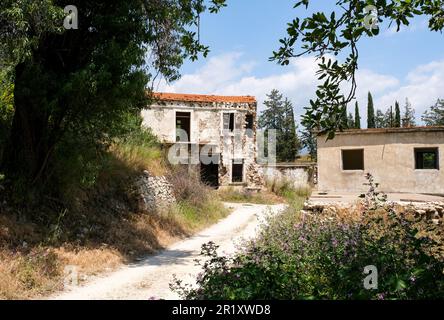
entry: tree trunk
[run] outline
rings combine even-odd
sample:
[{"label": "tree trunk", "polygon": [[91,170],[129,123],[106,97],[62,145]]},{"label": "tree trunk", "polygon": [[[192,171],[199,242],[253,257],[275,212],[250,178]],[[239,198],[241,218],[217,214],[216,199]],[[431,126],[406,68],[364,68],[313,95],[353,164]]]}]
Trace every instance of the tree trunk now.
[{"label": "tree trunk", "polygon": [[14,105],[15,111],[9,139],[6,144],[1,165],[1,169],[5,174],[7,179],[13,184],[20,183],[20,190],[31,190],[33,182],[37,175],[41,170],[43,164],[48,153],[48,147],[46,134],[47,126],[47,118],[39,103],[41,101],[38,97],[34,96],[33,84],[30,76],[31,70],[27,70],[27,66],[23,63],[16,66],[16,78],[14,90]]}]

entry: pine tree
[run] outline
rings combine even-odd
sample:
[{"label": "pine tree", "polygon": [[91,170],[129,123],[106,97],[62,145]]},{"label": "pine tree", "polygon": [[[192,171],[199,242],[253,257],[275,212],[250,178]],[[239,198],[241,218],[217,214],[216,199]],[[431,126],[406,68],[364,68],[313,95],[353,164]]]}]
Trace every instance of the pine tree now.
[{"label": "pine tree", "polygon": [[395,127],[401,127],[401,118],[400,109],[398,101],[396,101],[395,104],[395,124],[394,122]]},{"label": "pine tree", "polygon": [[353,116],[352,113],[349,113],[347,123],[348,121],[348,127],[351,128],[355,128],[355,121]]},{"label": "pine tree", "polygon": [[317,143],[315,134],[309,129],[305,127],[301,134],[301,140],[302,146],[308,150],[310,156],[312,161],[316,161],[317,159]]},{"label": "pine tree", "polygon": [[296,125],[294,116],[294,112],[292,103],[286,98],[284,102],[284,122],[282,128],[282,137],[280,140],[282,144],[281,150],[281,154],[279,156],[281,161],[285,161],[290,162],[295,160],[297,156],[299,150],[301,146],[296,131]]},{"label": "pine tree", "polygon": [[404,113],[402,119],[402,127],[413,127],[416,125],[415,118],[415,111],[407,97],[404,109]]},{"label": "pine tree", "polygon": [[386,125],[385,121],[385,117],[383,113],[380,109],[377,109],[375,119],[375,127],[378,128],[384,128]]},{"label": "pine tree", "polygon": [[370,92],[368,92],[368,96],[367,115],[367,127],[370,128],[374,128],[376,127],[375,118],[375,114],[373,100],[372,96]]},{"label": "pine tree", "polygon": [[263,102],[266,107],[259,117],[258,126],[265,130],[264,136],[268,141],[268,130],[276,130],[276,153],[277,161],[293,161],[296,159],[297,153],[300,148],[300,144],[296,134],[296,126],[294,118],[293,106],[289,100],[284,98],[282,94],[277,90],[273,89],[270,94],[267,95],[267,100]]},{"label": "pine tree", "polygon": [[440,126],[444,125],[444,99],[438,99],[435,105],[431,106],[429,110],[425,111],[422,117],[422,122],[423,120],[426,125],[427,126]]},{"label": "pine tree", "polygon": [[383,127],[385,128],[389,128],[394,127],[394,119],[393,108],[391,105],[386,111],[384,115]]},{"label": "pine tree", "polygon": [[361,127],[361,118],[359,113],[359,109],[358,102],[356,102],[355,105],[355,115],[354,126],[356,129],[360,129]]}]

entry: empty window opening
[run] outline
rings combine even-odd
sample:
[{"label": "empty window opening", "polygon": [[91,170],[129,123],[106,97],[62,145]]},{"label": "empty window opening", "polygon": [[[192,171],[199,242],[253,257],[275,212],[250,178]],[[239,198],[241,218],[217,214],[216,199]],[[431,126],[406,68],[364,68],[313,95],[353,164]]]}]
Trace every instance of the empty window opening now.
[{"label": "empty window opening", "polygon": [[246,123],[246,129],[251,129],[252,131],[254,123],[254,119],[253,114],[247,114],[245,119]]},{"label": "empty window opening", "polygon": [[235,131],[234,130],[234,123],[235,119],[234,115],[236,115],[233,113],[224,113],[223,116],[223,128],[224,130],[228,130],[231,132]]},{"label": "empty window opening", "polygon": [[439,163],[438,148],[419,148],[415,149],[415,169],[439,169]]},{"label": "empty window opening", "polygon": [[176,112],[176,141],[183,142],[190,142],[190,131],[191,117],[191,113],[189,112]]},{"label": "empty window opening", "polygon": [[353,150],[342,150],[342,162],[343,170],[364,170],[364,150],[362,149],[355,149]]},{"label": "empty window opening", "polygon": [[200,167],[200,173],[201,181],[205,184],[211,187],[216,188],[219,186],[219,161],[206,164],[206,161],[201,160]]},{"label": "empty window opening", "polygon": [[235,159],[234,161],[233,159],[232,170],[232,182],[234,183],[238,183],[243,182],[243,167],[244,167],[242,159]]}]

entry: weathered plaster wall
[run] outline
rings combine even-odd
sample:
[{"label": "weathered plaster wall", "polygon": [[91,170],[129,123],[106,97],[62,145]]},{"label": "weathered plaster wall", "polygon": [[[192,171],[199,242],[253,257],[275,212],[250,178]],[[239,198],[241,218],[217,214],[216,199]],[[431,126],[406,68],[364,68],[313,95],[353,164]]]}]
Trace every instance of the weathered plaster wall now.
[{"label": "weathered plaster wall", "polygon": [[[374,175],[376,181],[380,183],[379,190],[387,192],[400,192],[444,194],[444,164],[443,160],[444,152],[444,131],[419,131],[407,131],[372,133],[337,134],[333,140],[325,141],[325,136],[318,137],[318,174],[320,191],[344,191],[348,192],[365,191],[369,188],[364,185],[365,181],[364,174],[368,172]],[[439,148],[439,170],[415,170],[414,148],[422,148],[435,147]],[[364,170],[350,171],[342,171],[341,149],[360,149],[364,148]]]},{"label": "weathered plaster wall", "polygon": [[309,164],[311,165],[266,165],[260,166],[260,171],[262,175],[266,181],[288,181],[292,183],[295,188],[302,188],[309,187],[313,186],[314,182],[315,165]]},{"label": "weathered plaster wall", "polygon": [[[190,143],[200,145],[209,144],[214,146],[213,152],[220,154],[219,173],[219,185],[228,185],[232,184],[232,163],[233,159],[244,159],[244,182],[247,187],[262,187],[263,181],[259,174],[258,167],[256,161],[256,107],[256,103],[206,103],[198,102],[199,103],[188,102],[168,101],[154,104],[150,106],[142,111],[143,122],[143,126],[151,128],[154,134],[156,134],[162,142],[170,144],[175,143],[176,135],[175,118],[176,120],[176,112],[191,112]],[[235,113],[235,133],[228,133],[223,131],[223,112]],[[254,114],[254,123],[253,134],[247,135],[245,118],[247,114]]]}]

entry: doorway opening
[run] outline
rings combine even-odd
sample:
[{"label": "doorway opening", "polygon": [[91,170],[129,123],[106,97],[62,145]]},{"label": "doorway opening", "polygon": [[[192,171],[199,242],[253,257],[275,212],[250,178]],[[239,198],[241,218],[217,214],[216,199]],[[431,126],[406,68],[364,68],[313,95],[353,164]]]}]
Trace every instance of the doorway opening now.
[{"label": "doorway opening", "polygon": [[200,163],[200,173],[201,181],[204,183],[209,186],[217,189],[219,186],[219,161],[211,161],[210,163],[205,162],[201,160]]}]

